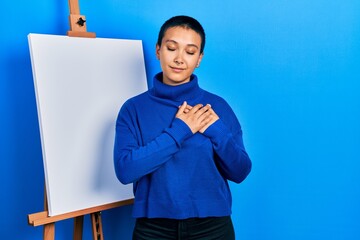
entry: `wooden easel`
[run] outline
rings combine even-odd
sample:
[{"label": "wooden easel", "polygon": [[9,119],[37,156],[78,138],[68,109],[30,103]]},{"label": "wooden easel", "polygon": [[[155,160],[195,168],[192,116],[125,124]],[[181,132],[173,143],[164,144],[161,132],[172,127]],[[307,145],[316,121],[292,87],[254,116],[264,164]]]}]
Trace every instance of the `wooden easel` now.
[{"label": "wooden easel", "polygon": [[[43,240],[55,240],[55,222],[72,218],[74,218],[74,229],[73,240],[82,240],[83,226],[84,215],[90,214],[92,226],[93,240],[104,240],[103,232],[102,229],[101,212],[102,211],[122,206],[128,205],[133,203],[133,199],[126,200],[103,205],[81,210],[50,217],[48,213],[48,207],[46,189],[45,185],[44,202],[44,211],[28,215],[28,223],[33,226],[43,226]],[[84,15],[80,15],[80,12],[78,0],[69,0],[70,14],[69,18],[70,22],[70,31],[66,32],[69,37],[82,37],[95,38],[97,34],[86,31],[86,19]]]},{"label": "wooden easel", "polygon": [[45,210],[44,211],[28,215],[28,223],[33,226],[44,226],[43,233],[43,240],[55,240],[55,223],[59,221],[74,218],[74,231],[73,240],[82,240],[82,236],[83,224],[84,215],[90,214],[92,225],[93,240],[104,240],[102,229],[101,215],[101,211],[123,206],[128,205],[133,203],[133,199],[125,200],[103,205],[81,210],[67,213],[50,217],[48,213],[47,203],[46,192],[44,197],[45,207],[44,205]]},{"label": "wooden easel", "polygon": [[78,0],[69,0],[70,15],[69,17],[70,25],[70,29],[67,33],[68,36],[77,37],[84,37],[95,38],[96,34],[91,32],[87,32],[86,27],[86,19],[84,15],[80,15],[80,10]]}]

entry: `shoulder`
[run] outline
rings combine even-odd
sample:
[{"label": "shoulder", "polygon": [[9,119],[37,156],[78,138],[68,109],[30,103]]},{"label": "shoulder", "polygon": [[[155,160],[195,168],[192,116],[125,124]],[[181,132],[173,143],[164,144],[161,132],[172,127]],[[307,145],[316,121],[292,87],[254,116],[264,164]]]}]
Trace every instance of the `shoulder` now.
[{"label": "shoulder", "polygon": [[148,98],[149,90],[148,90],[144,92],[143,92],[128,99],[127,102],[133,102],[135,103],[140,101],[145,98]]},{"label": "shoulder", "polygon": [[136,107],[134,106],[139,105],[147,99],[149,94],[148,95],[149,90],[146,91],[141,93],[130,98],[126,100],[122,106],[122,108]]},{"label": "shoulder", "polygon": [[118,114],[118,118],[120,118],[126,116],[130,117],[136,115],[137,109],[140,108],[141,108],[142,104],[141,103],[147,102],[148,95],[148,91],[145,91],[126,100],[120,107],[119,113]]}]

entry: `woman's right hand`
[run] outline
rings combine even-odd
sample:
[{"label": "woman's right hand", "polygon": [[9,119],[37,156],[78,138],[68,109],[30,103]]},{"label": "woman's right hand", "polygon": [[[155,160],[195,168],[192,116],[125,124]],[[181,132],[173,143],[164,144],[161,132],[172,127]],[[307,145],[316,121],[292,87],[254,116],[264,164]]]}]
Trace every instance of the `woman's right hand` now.
[{"label": "woman's right hand", "polygon": [[180,119],[186,123],[191,130],[193,134],[194,134],[204,128],[208,123],[212,121],[212,116],[211,118],[212,113],[213,112],[209,111],[212,107],[208,104],[204,106],[202,104],[198,104],[193,107],[187,104],[186,100],[179,108],[179,109],[175,117]]}]

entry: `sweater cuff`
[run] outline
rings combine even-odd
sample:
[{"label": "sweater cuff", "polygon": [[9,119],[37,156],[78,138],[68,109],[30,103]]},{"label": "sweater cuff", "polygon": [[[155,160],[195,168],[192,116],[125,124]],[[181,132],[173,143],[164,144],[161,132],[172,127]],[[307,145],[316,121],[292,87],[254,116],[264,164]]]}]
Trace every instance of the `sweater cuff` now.
[{"label": "sweater cuff", "polygon": [[187,138],[193,135],[192,131],[191,130],[185,122],[178,118],[175,118],[172,123],[170,128],[165,129],[164,131],[170,135],[176,142],[179,147],[183,141]]},{"label": "sweater cuff", "polygon": [[218,120],[208,127],[203,134],[207,137],[211,139],[213,141],[217,139],[219,140],[223,137],[228,135],[229,134],[229,130],[228,129],[221,119],[218,119]]}]

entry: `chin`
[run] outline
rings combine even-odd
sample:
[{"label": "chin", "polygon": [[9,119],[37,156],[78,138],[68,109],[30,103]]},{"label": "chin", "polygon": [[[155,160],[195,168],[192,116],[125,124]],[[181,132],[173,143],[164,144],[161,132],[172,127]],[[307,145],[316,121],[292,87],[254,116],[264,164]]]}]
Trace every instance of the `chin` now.
[{"label": "chin", "polygon": [[176,84],[180,84],[184,83],[189,82],[189,79],[172,79],[171,81]]}]

